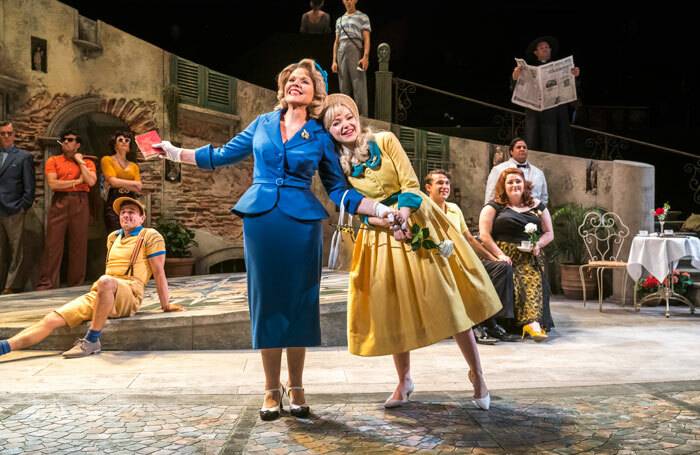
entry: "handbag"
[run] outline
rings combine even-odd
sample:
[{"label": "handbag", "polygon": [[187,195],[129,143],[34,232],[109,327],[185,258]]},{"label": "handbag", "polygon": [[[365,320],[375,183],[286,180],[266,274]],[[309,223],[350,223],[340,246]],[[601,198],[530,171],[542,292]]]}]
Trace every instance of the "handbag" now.
[{"label": "handbag", "polygon": [[[353,257],[353,253],[355,241],[355,234],[352,228],[352,215],[348,214],[345,220],[345,211],[344,200],[349,190],[346,190],[341,200],[340,208],[340,212],[336,229],[332,236],[328,266],[332,270],[347,272],[351,272]],[[344,225],[344,221],[348,222]]]}]

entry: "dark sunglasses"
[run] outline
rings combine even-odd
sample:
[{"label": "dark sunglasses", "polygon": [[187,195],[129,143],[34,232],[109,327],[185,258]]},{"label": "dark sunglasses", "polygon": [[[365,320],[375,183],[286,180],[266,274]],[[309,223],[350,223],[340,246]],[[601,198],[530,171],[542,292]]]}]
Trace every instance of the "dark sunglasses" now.
[{"label": "dark sunglasses", "polygon": [[120,137],[118,139],[117,137],[117,142],[126,143],[128,143],[127,144],[131,142],[131,140],[130,138]]},{"label": "dark sunglasses", "polygon": [[0,136],[7,137],[12,136],[14,134],[13,131],[8,131],[10,132],[0,132]]},{"label": "dark sunglasses", "polygon": [[60,144],[65,143],[65,142],[70,143],[76,140],[76,138],[68,137],[66,137],[56,141]]}]

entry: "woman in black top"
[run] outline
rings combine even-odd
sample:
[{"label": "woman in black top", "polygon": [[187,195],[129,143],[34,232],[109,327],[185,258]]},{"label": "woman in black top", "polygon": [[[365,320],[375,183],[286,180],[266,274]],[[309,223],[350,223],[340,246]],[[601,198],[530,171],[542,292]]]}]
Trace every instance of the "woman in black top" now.
[{"label": "woman in black top", "polygon": [[[543,341],[547,336],[540,323],[546,327],[553,326],[547,307],[545,310],[545,296],[549,293],[543,292],[543,283],[544,261],[541,254],[541,249],[553,240],[552,221],[547,208],[538,200],[531,197],[532,184],[525,180],[523,172],[517,168],[504,169],[499,177],[496,187],[494,199],[483,208],[479,218],[480,238],[486,248],[500,260],[504,260],[512,264],[515,289],[515,314],[516,322],[523,327],[523,337],[527,334],[537,341]],[[542,234],[530,252],[519,249],[522,241],[529,241],[529,236],[525,231],[525,226],[532,222],[537,228],[537,233]]]}]

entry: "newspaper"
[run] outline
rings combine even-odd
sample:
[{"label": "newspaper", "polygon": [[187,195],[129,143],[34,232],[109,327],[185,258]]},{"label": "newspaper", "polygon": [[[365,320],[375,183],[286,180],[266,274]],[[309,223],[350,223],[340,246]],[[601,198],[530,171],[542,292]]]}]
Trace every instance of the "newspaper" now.
[{"label": "newspaper", "polygon": [[525,60],[516,58],[517,66],[521,69],[511,100],[515,104],[537,111],[541,111],[577,100],[575,78],[570,72],[574,68],[573,55],[568,57],[539,66],[528,65]]}]

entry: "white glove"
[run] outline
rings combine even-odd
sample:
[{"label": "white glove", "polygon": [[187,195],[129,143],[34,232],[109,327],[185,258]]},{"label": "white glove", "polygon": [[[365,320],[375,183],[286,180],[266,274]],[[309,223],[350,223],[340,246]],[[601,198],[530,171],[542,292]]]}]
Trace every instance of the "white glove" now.
[{"label": "white glove", "polygon": [[152,147],[163,150],[165,153],[165,158],[172,161],[177,162],[181,162],[181,158],[182,148],[177,147],[173,145],[168,141],[164,141],[157,144],[153,144]]},{"label": "white glove", "polygon": [[[387,206],[381,203],[377,202],[375,202],[373,209],[375,217],[382,218],[385,213],[391,211],[391,209]],[[394,221],[392,220],[390,219],[390,221]]]}]

